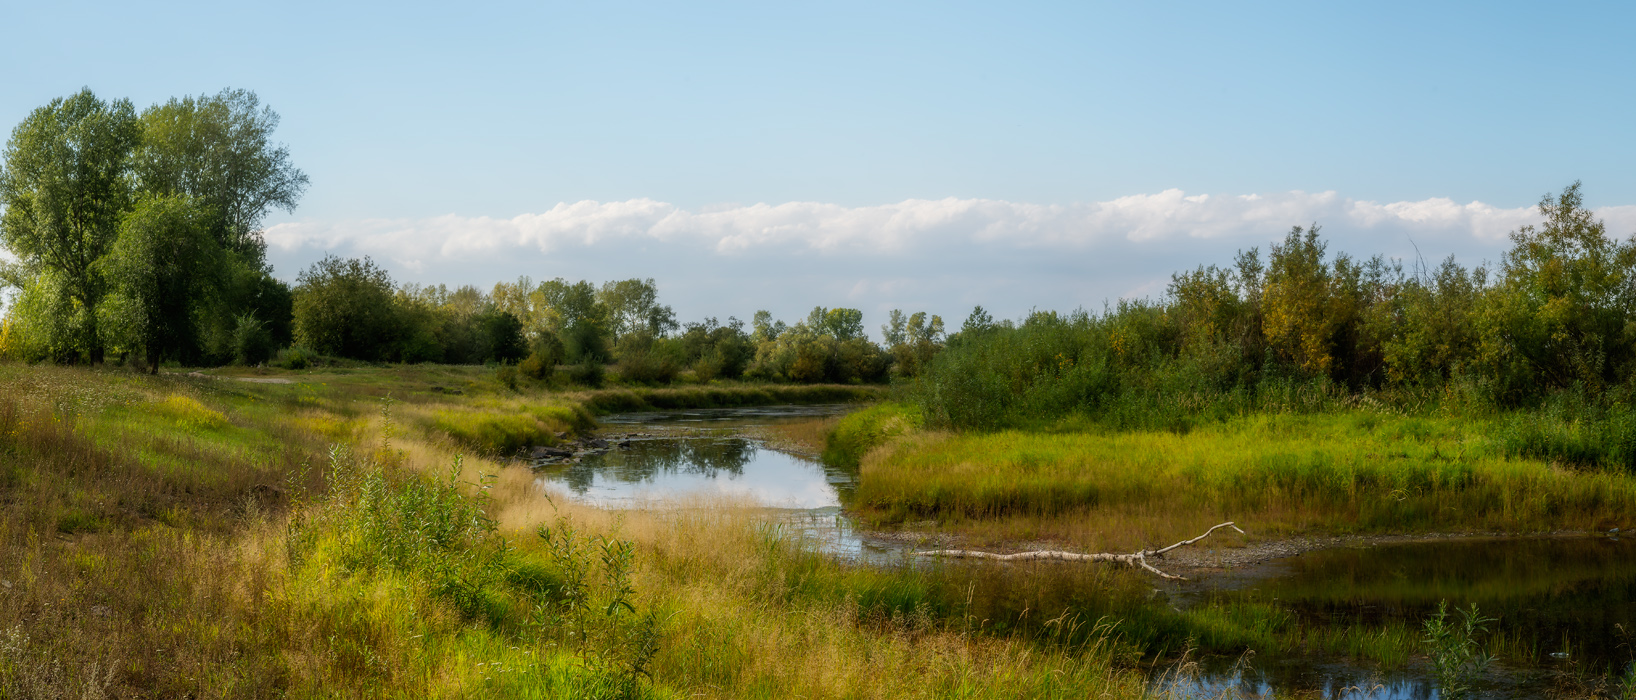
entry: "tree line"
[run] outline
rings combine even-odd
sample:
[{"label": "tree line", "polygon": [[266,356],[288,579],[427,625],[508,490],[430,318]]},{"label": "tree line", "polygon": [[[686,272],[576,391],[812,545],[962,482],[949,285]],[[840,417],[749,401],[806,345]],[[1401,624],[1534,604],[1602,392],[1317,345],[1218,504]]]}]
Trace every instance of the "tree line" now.
[{"label": "tree line", "polygon": [[301,367],[321,356],[375,362],[501,363],[537,379],[551,379],[567,364],[571,381],[600,384],[607,363],[629,382],[666,383],[687,371],[704,380],[717,378],[804,382],[876,382],[916,370],[941,342],[942,320],[895,312],[885,348],[867,339],[858,309],[819,309],[791,326],[760,312],[749,329],[737,319],[680,324],[650,278],[606,282],[520,279],[485,292],[473,287],[398,285],[373,260],[327,257],[301,272],[293,288],[273,276],[259,224],[274,208],[293,212],[310,181],[291,161],[287,147],[271,141],[280,117],[249,91],[227,89],[215,95],[174,99],[138,111],[129,100],[104,100],[87,89],[37,108],[15,127],[0,159],[0,242],[16,259],[0,269],[0,282],[13,297],[0,330],[0,354],[33,362],[86,363],[122,362],[157,372],[162,362],[202,365],[279,363]]},{"label": "tree line", "polygon": [[968,427],[1015,425],[1080,413],[1119,425],[1171,425],[1194,416],[1344,399],[1464,403],[1500,407],[1527,406],[1567,394],[1588,405],[1629,408],[1636,395],[1636,236],[1616,240],[1585,206],[1579,182],[1539,202],[1544,222],[1515,230],[1497,268],[1466,268],[1451,257],[1436,265],[1330,254],[1318,226],[1295,227],[1263,256],[1258,248],[1239,252],[1232,266],[1204,266],[1174,275],[1163,299],[1121,301],[1098,314],[1037,312],[1019,322],[995,322],[979,306],[922,372],[913,392],[932,423]]},{"label": "tree line", "polygon": [[862,383],[887,381],[894,373],[913,375],[942,343],[943,321],[922,312],[907,316],[897,310],[884,328],[885,348],[866,337],[860,309],[815,307],[806,318],[789,325],[759,310],[748,325],[735,318],[679,323],[671,307],[661,304],[654,279],[633,279],[604,282],[520,279],[496,284],[489,292],[468,285],[451,290],[445,286],[395,285],[389,273],[369,260],[328,257],[303,272],[294,290],[293,333],[299,349],[325,355],[383,362],[516,363],[513,375],[551,381],[560,371],[568,382],[599,385],[609,364],[623,381],[647,384],[668,384],[687,371],[695,380],[736,379],[805,383]]}]

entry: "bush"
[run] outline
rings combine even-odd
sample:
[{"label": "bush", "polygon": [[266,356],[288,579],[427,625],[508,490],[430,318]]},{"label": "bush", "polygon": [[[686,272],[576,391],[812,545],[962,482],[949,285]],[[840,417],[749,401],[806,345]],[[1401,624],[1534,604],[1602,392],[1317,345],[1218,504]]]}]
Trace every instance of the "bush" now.
[{"label": "bush", "polygon": [[547,379],[555,368],[554,363],[548,363],[548,360],[536,351],[523,360],[517,367],[518,371],[523,375],[536,380]]},{"label": "bush", "polygon": [[506,388],[514,391],[517,389],[519,378],[519,371],[517,367],[513,365],[502,365],[496,371],[495,377],[498,382]]},{"label": "bush", "polygon": [[650,351],[635,351],[625,355],[615,367],[622,381],[643,384],[669,384],[674,380],[679,370],[669,358],[660,357]]},{"label": "bush", "polygon": [[311,362],[311,351],[301,347],[292,347],[279,352],[275,364],[286,369],[295,370],[306,370]]},{"label": "bush", "polygon": [[274,352],[273,338],[265,323],[256,318],[253,312],[237,315],[232,337],[233,345],[234,363],[243,366],[258,365],[267,361]]},{"label": "bush", "polygon": [[395,301],[393,283],[388,273],[368,259],[344,259],[328,256],[301,273],[293,304],[295,335],[300,344],[329,355],[371,361],[380,359],[387,355],[402,329]]},{"label": "bush", "polygon": [[924,420],[919,408],[911,405],[899,403],[884,403],[845,415],[827,437],[823,458],[826,463],[850,467],[858,466],[863,456],[872,449],[899,435],[920,429]]},{"label": "bush", "polygon": [[593,388],[600,388],[605,382],[605,367],[597,360],[587,360],[571,367],[568,372],[570,381],[578,385]]}]

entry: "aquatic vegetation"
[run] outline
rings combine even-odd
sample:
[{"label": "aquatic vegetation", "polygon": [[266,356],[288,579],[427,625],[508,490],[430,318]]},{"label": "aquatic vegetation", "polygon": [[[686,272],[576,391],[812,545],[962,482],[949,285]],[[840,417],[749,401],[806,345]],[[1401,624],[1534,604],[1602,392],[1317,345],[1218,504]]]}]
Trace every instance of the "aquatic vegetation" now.
[{"label": "aquatic vegetation", "polygon": [[1486,625],[1494,620],[1481,615],[1476,605],[1458,611],[1459,621],[1450,618],[1445,601],[1440,602],[1436,613],[1424,621],[1425,637],[1424,642],[1433,667],[1441,697],[1458,700],[1468,697],[1475,691],[1474,683],[1486,670],[1492,659],[1483,649],[1477,638],[1488,631]]}]

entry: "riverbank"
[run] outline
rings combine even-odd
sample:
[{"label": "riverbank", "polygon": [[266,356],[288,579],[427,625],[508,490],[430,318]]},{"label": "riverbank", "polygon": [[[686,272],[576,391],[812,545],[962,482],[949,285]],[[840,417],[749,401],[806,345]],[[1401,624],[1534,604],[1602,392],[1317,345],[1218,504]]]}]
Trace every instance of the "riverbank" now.
[{"label": "riverbank", "polygon": [[1132,551],[1189,538],[1220,521],[1235,521],[1250,534],[1224,536],[1216,548],[1267,546],[1310,538],[1481,533],[1531,534],[1559,531],[1599,532],[1636,525],[1636,477],[1621,470],[1573,467],[1510,454],[1494,433],[1503,417],[1484,421],[1352,411],[1324,414],[1269,414],[1235,418],[1182,433],[1064,428],[1058,430],[945,433],[914,428],[882,431],[881,425],[912,422],[912,408],[884,405],[841,421],[835,434],[884,435],[847,449],[862,454],[854,510],[869,527],[949,537],[965,545],[1006,549],[1050,548],[1083,551]]},{"label": "riverbank", "polygon": [[[1141,697],[1144,675],[1121,660],[1128,647],[1105,634],[1051,635],[1050,626],[977,624],[960,616],[953,587],[916,570],[880,570],[840,563],[770,529],[759,510],[721,502],[679,512],[611,512],[573,504],[562,494],[544,493],[526,465],[471,446],[451,425],[514,425],[555,437],[589,429],[585,405],[562,393],[507,394],[478,368],[388,368],[293,376],[288,384],[0,363],[0,693],[9,696],[267,697],[948,697]],[[1086,572],[1119,591],[1140,583],[1118,572]]]}]

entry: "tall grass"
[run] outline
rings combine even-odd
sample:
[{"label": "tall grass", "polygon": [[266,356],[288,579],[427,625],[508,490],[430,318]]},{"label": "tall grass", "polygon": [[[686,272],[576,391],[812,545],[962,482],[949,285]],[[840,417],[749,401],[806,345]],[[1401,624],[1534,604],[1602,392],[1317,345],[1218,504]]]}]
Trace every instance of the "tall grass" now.
[{"label": "tall grass", "polygon": [[[1035,614],[1054,599],[1042,593],[968,605],[961,578],[912,569],[870,569],[838,563],[765,526],[762,512],[727,504],[652,513],[616,513],[571,505],[542,493],[528,470],[475,454],[424,419],[437,411],[525,412],[489,394],[419,396],[390,369],[324,385],[263,385],[1,365],[0,422],[0,582],[0,689],[7,698],[60,694],[165,697],[865,697],[1140,697],[1141,675],[1120,666],[1118,635],[1098,631],[1096,618]],[[160,407],[179,394],[227,421],[216,427],[188,427]],[[1127,585],[1109,577],[1083,587],[1092,603]],[[404,397],[389,428],[376,409],[385,393]],[[90,529],[58,527],[66,513],[82,513]],[[986,585],[1018,591],[1025,577]]]},{"label": "tall grass", "polygon": [[1636,477],[1617,471],[1564,471],[1539,460],[1508,456],[1504,442],[1490,438],[1491,426],[1463,420],[1397,416],[1366,411],[1319,414],[1261,414],[1195,429],[1186,435],[1165,431],[1000,432],[980,434],[923,433],[905,438],[864,460],[855,503],[879,522],[893,522],[928,517],[955,520],[1019,518],[1086,545],[1130,547],[1154,544],[1157,538],[1175,538],[1222,519],[1249,523],[1261,533],[1312,531],[1395,532],[1453,529],[1528,531],[1591,527],[1611,521],[1625,524],[1636,505]]}]

